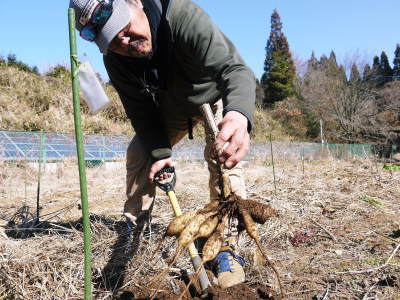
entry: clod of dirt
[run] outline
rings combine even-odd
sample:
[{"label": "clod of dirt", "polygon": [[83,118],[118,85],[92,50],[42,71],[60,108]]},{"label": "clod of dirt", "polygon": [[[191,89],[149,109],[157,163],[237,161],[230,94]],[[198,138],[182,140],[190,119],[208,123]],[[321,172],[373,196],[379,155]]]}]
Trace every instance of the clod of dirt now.
[{"label": "clod of dirt", "polygon": [[390,275],[379,278],[378,278],[375,283],[375,285],[385,287],[391,287],[400,286],[400,279],[398,276],[394,275]]},{"label": "clod of dirt", "polygon": [[[276,293],[263,285],[258,285],[250,286],[244,283],[225,289],[215,286],[209,287],[208,295],[200,296],[199,290],[200,290],[198,285],[194,285],[190,292],[185,294],[181,299],[190,300],[242,300],[240,299],[269,300],[276,299]],[[131,291],[125,291],[116,297],[117,300],[142,300],[149,299],[149,297],[144,295],[147,293],[139,292],[135,293]],[[169,289],[164,287],[163,289],[159,291],[154,299],[161,300],[174,300],[180,297],[180,295]],[[182,281],[173,280],[182,291],[186,285]]]},{"label": "clod of dirt", "polygon": [[251,289],[247,284],[243,283],[231,287],[227,289],[213,288],[213,293],[209,299],[216,300],[228,300],[251,299],[274,299],[273,295],[275,295],[275,293],[267,288],[263,286],[256,286]]},{"label": "clod of dirt", "polygon": [[270,205],[258,202],[253,200],[247,199],[248,200],[240,199],[236,199],[237,203],[240,209],[243,209],[248,211],[254,221],[260,224],[263,224],[272,217],[278,216],[278,212],[273,208]]},{"label": "clod of dirt", "polygon": [[389,236],[389,237],[394,238],[395,238],[395,239],[400,237],[400,229],[396,229],[398,230],[393,230],[393,231]]}]

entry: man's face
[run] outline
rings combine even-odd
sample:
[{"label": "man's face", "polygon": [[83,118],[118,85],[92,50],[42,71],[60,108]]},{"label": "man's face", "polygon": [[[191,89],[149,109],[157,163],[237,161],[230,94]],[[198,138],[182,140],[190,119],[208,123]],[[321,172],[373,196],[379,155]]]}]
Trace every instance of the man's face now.
[{"label": "man's face", "polygon": [[109,51],[111,51],[121,55],[126,56],[138,58],[142,58],[151,57],[152,53],[152,46],[151,33],[149,23],[147,17],[144,12],[141,6],[129,3],[128,6],[130,10],[131,15],[131,19],[129,24],[117,34],[117,35],[111,42],[109,46]]}]

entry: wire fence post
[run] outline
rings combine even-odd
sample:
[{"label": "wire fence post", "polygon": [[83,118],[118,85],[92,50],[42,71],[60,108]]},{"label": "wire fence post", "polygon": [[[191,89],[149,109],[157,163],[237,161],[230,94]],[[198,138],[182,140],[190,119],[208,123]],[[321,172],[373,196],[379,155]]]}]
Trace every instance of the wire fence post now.
[{"label": "wire fence post", "polygon": [[339,147],[337,143],[336,145],[336,156],[337,154],[336,158],[338,159],[342,159],[341,158],[339,154]]},{"label": "wire fence post", "polygon": [[366,150],[365,149],[365,145],[362,145],[363,152],[364,156],[364,158],[367,158]]},{"label": "wire fence post", "polygon": [[393,154],[393,153],[395,149],[393,149],[393,146],[391,146],[389,158],[389,163],[392,164]]},{"label": "wire fence post", "polygon": [[46,171],[47,153],[47,135],[42,130],[41,133],[41,137],[42,135],[41,143],[43,143],[42,146],[43,147],[41,151],[42,151],[41,154],[43,156],[41,156],[43,168],[43,173],[47,172]]},{"label": "wire fence post", "polygon": [[275,172],[274,159],[273,152],[272,139],[272,135],[271,133],[269,138],[270,142],[271,156],[272,161],[273,173],[274,185],[275,195],[276,193],[276,179]]},{"label": "wire fence post", "polygon": [[40,204],[40,193],[41,173],[43,156],[43,147],[45,139],[44,134],[43,136],[43,131],[41,131],[40,138],[39,158],[38,171],[38,177],[37,190],[36,209],[37,207],[36,216],[36,224],[40,223],[39,222],[40,208],[39,210]]},{"label": "wire fence post", "polygon": [[24,206],[27,206],[27,187],[28,183],[27,174],[28,163],[27,156],[28,150],[24,150],[24,183]]}]

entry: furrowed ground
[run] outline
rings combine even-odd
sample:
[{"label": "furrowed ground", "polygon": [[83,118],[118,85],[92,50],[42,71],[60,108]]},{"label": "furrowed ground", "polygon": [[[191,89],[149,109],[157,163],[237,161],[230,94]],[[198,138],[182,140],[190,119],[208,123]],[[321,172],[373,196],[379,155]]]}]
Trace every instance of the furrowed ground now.
[{"label": "furrowed ground", "polygon": [[[383,169],[383,164],[366,159],[347,161],[326,159],[306,161],[303,168],[301,161],[285,159],[275,163],[275,185],[272,164],[260,161],[247,162],[245,173],[249,198],[270,204],[279,211],[279,215],[259,226],[262,244],[280,274],[287,299],[400,299],[400,171]],[[162,279],[149,285],[150,280],[166,268],[176,249],[174,238],[165,240],[160,251],[150,260],[173,214],[166,196],[159,190],[153,212],[152,233],[136,237],[130,248],[126,248],[127,238],[124,220],[120,215],[124,200],[125,169],[122,161],[87,169],[92,235],[93,267],[93,291],[95,299],[142,299],[155,293],[158,299],[177,299],[185,287],[184,283],[193,271],[186,252]],[[21,239],[6,235],[2,226],[0,236],[0,299],[81,299],[83,295],[83,237],[80,219],[79,181],[75,161],[66,161],[61,164],[48,164],[41,180],[40,198],[42,227],[47,230],[37,230],[35,235]],[[275,275],[257,250],[255,243],[243,232],[237,246],[247,262],[245,268],[247,279],[244,285],[223,291],[215,289],[213,299],[268,299],[278,288]],[[1,194],[0,215],[10,218],[26,203],[35,214],[37,183],[37,168],[33,165],[2,163],[0,180]],[[176,194],[183,211],[201,208],[208,200],[208,173],[205,165],[195,162],[178,162]],[[184,298],[196,298],[195,289]]]}]

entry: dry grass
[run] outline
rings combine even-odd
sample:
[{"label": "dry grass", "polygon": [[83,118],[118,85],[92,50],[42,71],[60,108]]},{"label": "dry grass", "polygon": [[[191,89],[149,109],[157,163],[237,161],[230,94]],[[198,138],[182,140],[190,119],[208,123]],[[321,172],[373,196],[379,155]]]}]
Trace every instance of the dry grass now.
[{"label": "dry grass", "polygon": [[[0,128],[4,130],[24,130],[29,131],[38,130],[70,133],[74,131],[71,81],[68,72],[58,78],[44,76],[40,76],[22,71],[15,68],[0,65]],[[123,106],[113,86],[105,85],[105,91],[112,103],[108,108],[96,115],[90,114],[87,106],[82,99],[81,104],[82,129],[85,134],[96,133],[126,134],[133,135],[132,127],[126,116]],[[270,132],[276,140],[292,140],[287,131],[279,122],[271,119],[271,113],[257,108],[254,119],[253,139],[255,142],[268,140]],[[196,126],[193,133],[197,137],[204,137],[204,132],[202,126]]]},{"label": "dry grass", "polygon": [[[283,283],[289,299],[394,299],[400,295],[400,223],[398,218],[400,206],[400,172],[385,171],[381,165],[366,160],[358,161],[337,161],[329,159],[306,162],[304,175],[300,161],[278,160],[276,166],[276,192],[273,183],[272,167],[260,162],[250,162],[246,170],[249,197],[270,204],[280,212],[280,216],[259,227],[262,243],[282,275]],[[69,210],[52,219],[47,231],[26,239],[16,239],[0,235],[0,299],[81,299],[83,294],[83,239],[79,220],[81,212],[78,208],[79,190],[76,168],[72,161],[56,167],[48,167],[42,181],[42,214],[53,212],[70,204],[74,204]],[[96,299],[129,299],[133,294],[137,297],[150,294],[151,290],[146,284],[150,278],[165,268],[176,247],[173,239],[168,239],[153,262],[148,261],[172,215],[168,200],[162,192],[158,194],[152,221],[153,235],[136,239],[131,249],[125,248],[127,238],[125,224],[119,215],[124,199],[124,167],[122,163],[87,169],[89,186],[92,234],[94,295]],[[2,166],[1,182],[2,194],[0,213],[10,216],[25,202],[34,208],[36,177],[31,175],[26,180],[26,174],[36,174],[33,166],[8,166]],[[203,164],[182,162],[177,165],[178,173],[177,196],[183,210],[196,209],[207,203],[207,170]],[[246,259],[247,285],[251,288],[262,285],[277,289],[273,273],[265,264],[254,243],[244,233],[239,240],[239,248]],[[163,284],[163,290],[178,293],[183,290],[179,273],[171,271]],[[189,259],[185,256],[180,259],[174,267],[191,271]]]},{"label": "dry grass", "polygon": [[262,108],[257,107],[254,116],[254,127],[252,131],[252,142],[258,142],[269,141],[270,134],[274,140],[281,141],[292,141],[293,139],[287,132],[283,125],[271,117],[271,112],[260,109]]},{"label": "dry grass", "polygon": [[[73,132],[74,130],[71,82],[70,77],[65,75],[58,78],[34,75],[34,74],[21,71],[13,67],[0,66],[0,128],[11,130],[38,130],[58,132]],[[107,86],[105,90],[113,104],[104,111],[96,115],[91,115],[88,111],[86,104],[82,101],[82,128],[85,133],[109,133],[132,134],[131,125],[126,121],[126,117],[121,104],[115,91],[111,87]]]}]

